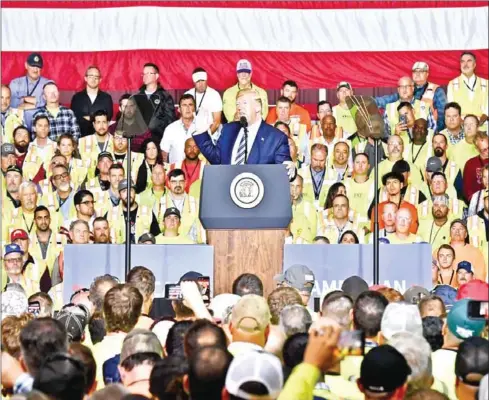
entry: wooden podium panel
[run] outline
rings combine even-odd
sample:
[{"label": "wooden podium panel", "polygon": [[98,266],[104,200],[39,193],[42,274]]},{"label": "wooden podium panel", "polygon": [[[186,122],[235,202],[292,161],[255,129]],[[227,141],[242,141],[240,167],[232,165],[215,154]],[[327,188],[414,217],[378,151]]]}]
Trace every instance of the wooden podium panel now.
[{"label": "wooden podium panel", "polygon": [[283,254],[285,235],[285,230],[280,229],[276,230],[207,230],[208,243],[214,247],[214,296],[223,293],[232,293],[232,282],[243,273],[252,273],[260,277],[264,286],[264,295],[267,296],[276,286],[273,280],[274,275],[282,272],[283,266]]}]

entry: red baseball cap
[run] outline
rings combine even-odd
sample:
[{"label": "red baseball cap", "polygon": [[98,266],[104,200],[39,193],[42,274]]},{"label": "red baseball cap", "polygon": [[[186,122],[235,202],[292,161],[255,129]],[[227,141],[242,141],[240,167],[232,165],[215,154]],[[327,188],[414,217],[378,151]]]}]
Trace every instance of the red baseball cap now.
[{"label": "red baseball cap", "polygon": [[10,238],[11,242],[14,242],[15,240],[22,239],[26,240],[30,238],[29,237],[26,231],[22,229],[15,229],[11,234]]},{"label": "red baseball cap", "polygon": [[477,279],[474,279],[460,286],[457,291],[456,300],[459,300],[467,298],[473,300],[485,301],[489,301],[489,284],[481,280]]}]

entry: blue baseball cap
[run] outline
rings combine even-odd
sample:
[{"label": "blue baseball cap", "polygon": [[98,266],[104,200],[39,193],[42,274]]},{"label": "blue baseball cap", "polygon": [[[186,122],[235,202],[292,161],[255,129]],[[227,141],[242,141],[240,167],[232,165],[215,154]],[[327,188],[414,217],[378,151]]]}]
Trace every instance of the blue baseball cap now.
[{"label": "blue baseball cap", "polygon": [[5,245],[5,248],[4,257],[12,253],[18,253],[22,255],[24,255],[24,253],[18,244],[13,243],[11,244]]},{"label": "blue baseball cap", "polygon": [[458,263],[457,268],[457,273],[458,271],[458,270],[462,269],[468,272],[469,273],[473,273],[472,266],[472,265],[470,262],[466,261],[462,261]]},{"label": "blue baseball cap", "polygon": [[118,368],[119,363],[120,365],[120,354],[118,354],[113,357],[107,360],[103,364],[103,376],[104,384],[108,385],[114,383],[121,383],[121,377]]},{"label": "blue baseball cap", "polygon": [[441,298],[447,309],[449,309],[453,306],[456,301],[457,290],[451,286],[449,285],[436,285],[431,292],[432,294],[436,295]]}]

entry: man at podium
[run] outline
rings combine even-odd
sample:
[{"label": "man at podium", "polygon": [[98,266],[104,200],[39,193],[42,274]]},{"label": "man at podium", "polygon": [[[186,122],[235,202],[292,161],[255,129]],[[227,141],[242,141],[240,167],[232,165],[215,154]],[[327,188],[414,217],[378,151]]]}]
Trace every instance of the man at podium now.
[{"label": "man at podium", "polygon": [[240,121],[224,124],[220,137],[215,145],[211,138],[207,116],[199,114],[196,118],[196,133],[194,139],[201,152],[211,165],[271,164],[282,164],[286,166],[289,178],[293,178],[296,173],[295,166],[291,160],[288,139],[281,131],[264,122],[261,116],[261,100],[258,93],[252,89],[243,89],[237,93],[237,107],[240,118]]}]

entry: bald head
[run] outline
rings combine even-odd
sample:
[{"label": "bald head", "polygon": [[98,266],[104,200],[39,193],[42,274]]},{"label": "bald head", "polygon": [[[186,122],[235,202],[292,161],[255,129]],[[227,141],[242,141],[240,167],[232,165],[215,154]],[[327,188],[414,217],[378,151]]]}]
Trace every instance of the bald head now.
[{"label": "bald head", "polygon": [[398,92],[400,99],[401,102],[406,101],[410,102],[413,98],[414,92],[414,82],[411,77],[406,76],[399,78],[398,85]]}]

